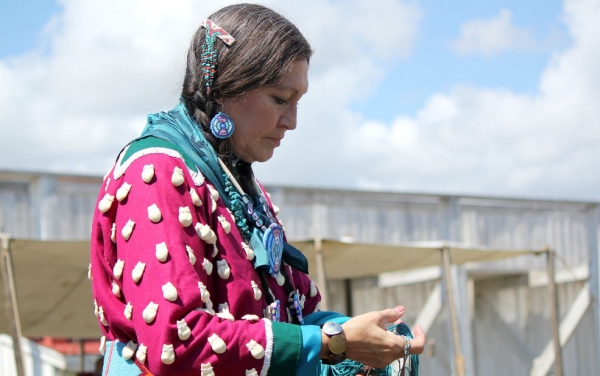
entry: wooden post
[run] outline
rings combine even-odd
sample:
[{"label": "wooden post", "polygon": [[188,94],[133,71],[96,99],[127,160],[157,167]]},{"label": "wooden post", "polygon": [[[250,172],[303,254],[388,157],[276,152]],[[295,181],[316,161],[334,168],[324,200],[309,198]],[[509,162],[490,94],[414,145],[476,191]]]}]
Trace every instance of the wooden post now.
[{"label": "wooden post", "polygon": [[444,247],[441,249],[442,257],[442,262],[444,270],[444,275],[448,302],[447,302],[449,310],[454,343],[455,363],[457,376],[465,376],[465,370],[464,361],[462,353],[461,338],[460,334],[457,314],[455,304],[455,300],[452,280],[451,275],[451,268],[450,251],[449,247]]},{"label": "wooden post", "polygon": [[80,373],[84,373],[85,369],[85,341],[84,339],[80,339],[78,340],[79,348],[79,363]]},{"label": "wooden post", "polygon": [[555,372],[555,376],[563,376],[563,366],[559,330],[559,316],[557,292],[555,281],[555,264],[554,251],[548,247],[546,248],[547,258],[548,286],[548,291],[549,295],[551,316],[552,334],[555,356],[554,366]]},{"label": "wooden post", "polygon": [[319,289],[321,293],[321,297],[320,308],[325,311],[328,310],[328,292],[326,284],[326,278],[324,261],[324,257],[322,249],[322,240],[320,236],[315,236],[314,240],[315,250],[315,254],[317,267],[318,279],[318,283]]},{"label": "wooden post", "polygon": [[5,305],[9,322],[13,344],[13,349],[17,376],[25,376],[23,358],[21,350],[21,342],[20,340],[22,336],[15,284],[13,272],[13,267],[9,249],[9,244],[10,240],[7,234],[0,234],[1,249],[0,252],[0,267],[3,280],[5,297]]},{"label": "wooden post", "polygon": [[350,279],[344,279],[345,294],[346,306],[346,314],[349,318],[353,316],[353,303],[352,284],[352,280]]}]

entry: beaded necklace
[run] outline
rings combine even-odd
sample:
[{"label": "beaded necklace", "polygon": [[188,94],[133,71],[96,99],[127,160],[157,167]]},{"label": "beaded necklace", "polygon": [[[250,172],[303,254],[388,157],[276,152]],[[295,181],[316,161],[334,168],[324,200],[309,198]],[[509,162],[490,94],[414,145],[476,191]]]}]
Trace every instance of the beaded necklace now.
[{"label": "beaded necklace", "polygon": [[[268,203],[256,181],[253,180],[254,190],[258,197],[258,205],[255,206],[251,199],[243,190],[225,164],[219,158],[219,163],[223,171],[223,177],[225,184],[225,191],[228,195],[230,199],[233,213],[237,225],[247,242],[250,242],[253,247],[262,245],[257,243],[256,238],[261,237],[261,242],[268,255],[269,263],[269,272],[272,277],[276,278],[280,271],[284,243],[283,236],[283,229],[271,212]],[[256,227],[252,233],[247,218],[251,219]]]},{"label": "beaded necklace", "polygon": [[[283,229],[271,212],[267,201],[257,183],[253,179],[253,187],[258,196],[257,210],[251,198],[243,190],[225,164],[219,159],[226,192],[231,202],[231,209],[237,226],[245,240],[253,246],[256,255],[258,248],[262,247],[262,250],[268,254],[269,272],[276,279],[280,274],[282,255],[284,246]],[[297,291],[290,291],[288,295],[288,308],[291,315],[295,316],[299,323],[303,322],[302,309]],[[272,320],[279,321],[280,317],[280,301],[273,296],[274,302],[269,305],[268,312]],[[248,223],[248,217],[254,222],[255,227],[252,232]],[[262,232],[262,242],[255,241],[259,237]]]}]

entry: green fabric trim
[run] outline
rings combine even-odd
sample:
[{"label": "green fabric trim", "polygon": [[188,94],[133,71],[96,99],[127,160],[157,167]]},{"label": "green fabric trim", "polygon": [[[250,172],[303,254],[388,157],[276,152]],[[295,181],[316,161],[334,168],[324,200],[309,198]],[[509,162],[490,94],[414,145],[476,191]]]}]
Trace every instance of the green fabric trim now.
[{"label": "green fabric trim", "polygon": [[287,376],[294,375],[299,365],[302,346],[302,336],[300,327],[298,325],[276,322],[272,322],[273,340],[274,343],[270,366],[268,372],[268,376]]},{"label": "green fabric trim", "polygon": [[121,162],[121,165],[125,164],[127,160],[131,158],[134,154],[145,149],[156,148],[164,148],[168,149],[173,150],[179,153],[183,158],[187,167],[192,170],[197,171],[193,163],[187,155],[183,151],[183,150],[176,145],[172,143],[158,138],[153,136],[147,136],[134,141],[129,147],[126,152]]}]

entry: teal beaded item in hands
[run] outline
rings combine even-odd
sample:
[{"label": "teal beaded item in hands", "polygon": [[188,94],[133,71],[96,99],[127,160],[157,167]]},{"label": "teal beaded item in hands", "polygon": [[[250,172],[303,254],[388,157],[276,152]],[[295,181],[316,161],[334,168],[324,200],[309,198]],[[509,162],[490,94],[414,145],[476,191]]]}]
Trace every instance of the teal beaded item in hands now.
[{"label": "teal beaded item in hands", "polygon": [[[384,368],[376,368],[368,367],[361,363],[349,359],[333,366],[322,365],[322,376],[353,376],[357,375],[382,376],[418,376],[419,358],[417,354],[410,354],[403,374],[402,372],[401,359],[396,361]],[[396,334],[410,338],[414,338],[410,330],[406,324],[402,323],[391,327],[388,329]]]}]

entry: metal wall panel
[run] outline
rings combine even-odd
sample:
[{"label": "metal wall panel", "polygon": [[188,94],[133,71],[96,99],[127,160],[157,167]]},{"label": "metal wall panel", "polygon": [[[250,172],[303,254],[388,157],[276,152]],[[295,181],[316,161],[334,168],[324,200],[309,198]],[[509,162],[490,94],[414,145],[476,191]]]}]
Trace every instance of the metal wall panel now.
[{"label": "metal wall panel", "polygon": [[20,182],[9,182],[0,180],[0,231],[9,234],[20,237],[35,237],[34,231],[30,195],[27,184]]},{"label": "metal wall panel", "polygon": [[[548,244],[558,252],[557,269],[588,263],[592,238],[589,213],[596,204],[590,203],[371,192],[280,187],[267,187],[275,204],[279,206],[288,239],[303,240],[319,235],[325,238],[389,244],[447,239],[472,244],[516,249],[538,247]],[[545,268],[545,257],[528,256],[494,263],[469,265],[469,272],[478,271],[478,278],[474,284],[472,328],[475,370],[477,375],[527,374],[534,359],[550,339],[548,298],[545,287],[529,288],[524,271]],[[85,239],[89,237],[91,220],[97,195],[102,183],[100,177],[81,177],[65,175],[5,172],[0,173],[0,230],[13,236],[47,239]],[[406,323],[412,324],[432,289],[435,281],[380,288],[373,277],[351,281],[352,312],[356,314],[401,304],[407,306]],[[590,308],[564,350],[565,375],[599,374],[594,358],[598,351],[594,313]],[[451,342],[445,308],[428,333],[429,347],[422,359],[422,374],[451,374]],[[345,313],[347,303],[346,281],[328,281],[331,308]],[[559,284],[559,303],[562,317],[578,293],[579,283]],[[505,273],[504,277],[492,277],[498,273]]]}]

